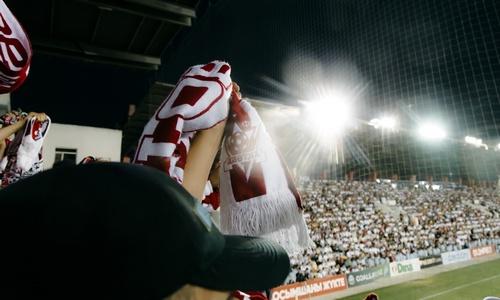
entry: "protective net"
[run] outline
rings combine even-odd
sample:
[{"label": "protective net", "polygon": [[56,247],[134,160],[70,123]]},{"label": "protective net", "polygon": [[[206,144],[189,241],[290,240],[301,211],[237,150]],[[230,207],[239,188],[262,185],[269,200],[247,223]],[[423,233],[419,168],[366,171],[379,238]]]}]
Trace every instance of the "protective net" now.
[{"label": "protective net", "polygon": [[[321,9],[314,4],[298,1],[303,18],[295,20],[306,28],[308,35],[298,37],[291,47],[282,71],[280,84],[268,81],[298,101],[300,108],[287,110],[281,107],[263,110],[269,129],[295,172],[312,178],[365,180],[370,179],[394,179],[414,181],[437,181],[496,185],[500,169],[500,88],[500,5],[496,0],[476,1],[336,1],[329,4],[321,2]],[[270,28],[276,34],[293,34],[294,30],[279,28]],[[314,12],[317,18],[307,17]],[[313,102],[318,103],[316,107],[310,107]]]}]

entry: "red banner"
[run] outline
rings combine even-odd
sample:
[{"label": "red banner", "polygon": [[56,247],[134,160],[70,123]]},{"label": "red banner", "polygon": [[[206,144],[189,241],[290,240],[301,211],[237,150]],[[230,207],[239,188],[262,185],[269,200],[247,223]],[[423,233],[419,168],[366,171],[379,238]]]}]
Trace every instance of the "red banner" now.
[{"label": "red banner", "polygon": [[342,275],[329,276],[325,277],[287,285],[280,286],[272,289],[271,294],[272,295],[270,300],[281,300],[292,299],[294,300],[307,299],[318,296],[332,293],[336,291],[347,289],[347,284],[346,277],[343,273]]},{"label": "red banner", "polygon": [[487,245],[489,246],[485,246],[474,248],[471,249],[471,254],[472,258],[476,258],[486,256],[493,255],[496,253],[495,246],[493,245]]}]

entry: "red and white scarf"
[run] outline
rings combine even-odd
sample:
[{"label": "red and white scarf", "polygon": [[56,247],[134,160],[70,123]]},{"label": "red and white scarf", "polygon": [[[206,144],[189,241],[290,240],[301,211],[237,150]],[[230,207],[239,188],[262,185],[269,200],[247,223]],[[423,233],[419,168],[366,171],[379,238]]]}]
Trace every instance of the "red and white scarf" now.
[{"label": "red and white scarf", "polygon": [[239,300],[266,300],[268,299],[265,293],[266,292],[258,291],[248,291],[244,292],[240,291],[234,291],[233,293],[232,291],[231,297],[235,298]]},{"label": "red and white scarf", "polygon": [[197,131],[210,128],[225,120],[228,114],[228,99],[232,91],[231,70],[229,64],[219,61],[214,61],[205,65],[197,65],[190,68],[184,73],[171,93],[161,105],[145,127],[139,142],[135,157],[135,163],[151,166],[163,171],[182,184],[185,163],[192,138]]},{"label": "red and white scarf", "polygon": [[15,136],[12,142],[10,142],[5,152],[5,156],[0,163],[0,171],[3,171],[1,187],[5,187],[22,179],[31,176],[43,170],[42,145],[50,126],[50,118],[42,122],[41,122],[33,118],[27,121],[23,131],[19,131]]},{"label": "red and white scarf", "polygon": [[309,246],[311,242],[302,213],[301,199],[288,170],[285,164],[271,140],[256,110],[246,100],[242,100],[234,92],[231,101],[231,116],[227,126],[232,126],[225,136],[221,153],[220,184],[221,212],[221,228],[223,233],[266,237],[279,242],[291,255]]},{"label": "red and white scarf", "polygon": [[303,219],[300,198],[285,166],[273,145],[256,111],[246,101],[242,101],[232,92],[231,69],[228,64],[220,61],[214,61],[208,64],[193,66],[184,73],[171,93],[161,105],[145,127],[137,148],[134,163],[155,167],[163,171],[180,183],[183,181],[184,169],[191,140],[196,132],[213,127],[227,118],[229,109],[229,98],[233,93],[231,109],[235,120],[230,136],[226,137],[221,157],[221,186],[220,190],[222,231],[232,234],[269,237],[279,242],[290,252],[295,252],[309,245],[307,228]]},{"label": "red and white scarf", "polygon": [[218,210],[220,206],[220,198],[219,189],[215,187],[213,187],[210,181],[207,181],[204,191],[204,198],[202,201],[202,205],[207,208],[210,212]]},{"label": "red and white scarf", "polygon": [[9,9],[2,0],[0,0],[0,94],[12,92],[14,90],[19,87],[26,78],[29,72],[29,67],[31,62],[32,52],[30,41],[22,27]]}]

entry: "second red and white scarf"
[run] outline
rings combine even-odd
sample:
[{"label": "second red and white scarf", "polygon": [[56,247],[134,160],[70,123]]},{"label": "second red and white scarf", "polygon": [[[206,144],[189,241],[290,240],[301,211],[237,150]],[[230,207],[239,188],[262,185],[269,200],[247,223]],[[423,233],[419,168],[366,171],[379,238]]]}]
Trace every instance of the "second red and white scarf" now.
[{"label": "second red and white scarf", "polygon": [[231,101],[231,115],[228,123],[230,127],[225,137],[221,154],[220,183],[221,215],[221,228],[224,233],[252,236],[261,236],[277,241],[291,254],[311,245],[306,224],[303,217],[301,199],[285,163],[276,149],[257,112],[249,103],[233,93]]},{"label": "second red and white scarf", "polygon": [[26,78],[29,72],[30,62],[31,64],[32,50],[31,45],[27,35],[22,27],[15,17],[6,5],[4,1],[0,0],[0,94],[11,92],[20,86]]}]

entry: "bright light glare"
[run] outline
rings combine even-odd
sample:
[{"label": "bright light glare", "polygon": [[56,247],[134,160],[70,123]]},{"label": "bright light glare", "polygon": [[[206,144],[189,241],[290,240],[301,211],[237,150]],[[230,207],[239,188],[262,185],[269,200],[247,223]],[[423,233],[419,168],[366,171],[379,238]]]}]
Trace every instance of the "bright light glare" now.
[{"label": "bright light glare", "polygon": [[488,150],[488,146],[482,142],[482,139],[474,138],[476,137],[466,136],[465,138],[465,142],[468,144],[470,144],[476,147],[476,148],[483,147],[486,149],[484,150]]},{"label": "bright light glare", "polygon": [[383,117],[379,119],[377,118],[370,120],[369,125],[370,125],[377,129],[380,128],[388,130],[395,130],[396,128],[397,122],[395,118],[393,117]]},{"label": "bright light glare", "polygon": [[391,129],[391,130],[395,129],[396,125],[396,119],[392,117],[383,117],[381,120],[381,124],[382,128]]},{"label": "bright light glare", "polygon": [[335,97],[331,99],[323,99],[318,101],[304,102],[308,118],[318,132],[326,137],[331,136],[335,136],[341,134],[350,121],[351,110],[347,102],[343,97]]},{"label": "bright light glare", "polygon": [[432,141],[438,141],[443,139],[446,137],[446,133],[442,126],[438,124],[428,122],[430,123],[425,123],[421,125],[418,131],[419,136],[424,139]]},{"label": "bright light glare", "polygon": [[482,140],[474,137],[468,136],[465,137],[465,142],[469,144],[473,145],[477,147],[480,147],[482,144]]},{"label": "bright light glare", "polygon": [[495,151],[500,151],[500,143],[495,147]]}]

